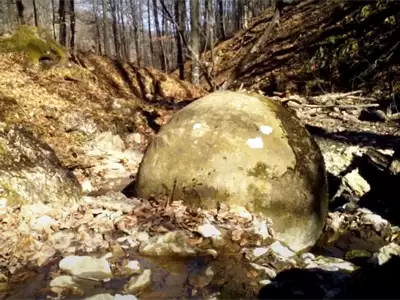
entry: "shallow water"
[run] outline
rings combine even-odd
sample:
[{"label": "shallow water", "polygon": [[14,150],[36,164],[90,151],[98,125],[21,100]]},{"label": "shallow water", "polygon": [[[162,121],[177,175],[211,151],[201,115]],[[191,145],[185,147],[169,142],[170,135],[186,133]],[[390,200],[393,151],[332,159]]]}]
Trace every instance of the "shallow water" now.
[{"label": "shallow water", "polygon": [[[215,259],[209,256],[198,256],[186,259],[174,257],[145,257],[131,250],[124,259],[140,261],[141,270],[152,269],[152,283],[150,287],[137,295],[140,299],[207,299],[218,293],[218,298],[255,298],[258,287],[251,288],[251,280],[248,276],[247,264],[239,254],[228,253],[221,255]],[[49,286],[50,280],[58,275],[67,275],[58,270],[58,264],[61,258],[57,258],[45,267],[35,270],[27,270],[11,276],[9,293],[0,295],[0,299],[50,299],[56,299],[56,294],[50,291]],[[60,298],[81,299],[101,293],[122,294],[124,285],[129,281],[129,277],[120,279],[116,278],[106,282],[93,282],[85,287],[85,295],[76,295],[70,294]],[[195,279],[198,273],[200,277],[203,270],[210,265],[215,275],[207,286],[194,287],[190,285],[188,279],[190,275]],[[106,253],[91,253],[90,256],[100,257]],[[22,274],[26,275],[19,278]]]}]

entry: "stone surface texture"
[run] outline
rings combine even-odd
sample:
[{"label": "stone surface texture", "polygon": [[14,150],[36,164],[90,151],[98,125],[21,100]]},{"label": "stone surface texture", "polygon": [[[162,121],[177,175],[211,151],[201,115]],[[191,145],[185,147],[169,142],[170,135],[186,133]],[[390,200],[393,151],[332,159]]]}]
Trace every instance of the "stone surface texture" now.
[{"label": "stone surface texture", "polygon": [[257,94],[230,92],[214,92],[190,104],[175,114],[167,124],[162,127],[147,149],[138,171],[136,190],[140,197],[148,197],[152,194],[173,194],[174,199],[182,198],[184,202],[195,207],[214,208],[221,203],[245,206],[249,211],[261,213],[271,218],[278,238],[297,251],[313,245],[320,234],[327,211],[327,185],[324,162],[320,149],[313,139],[292,112],[278,103]]}]

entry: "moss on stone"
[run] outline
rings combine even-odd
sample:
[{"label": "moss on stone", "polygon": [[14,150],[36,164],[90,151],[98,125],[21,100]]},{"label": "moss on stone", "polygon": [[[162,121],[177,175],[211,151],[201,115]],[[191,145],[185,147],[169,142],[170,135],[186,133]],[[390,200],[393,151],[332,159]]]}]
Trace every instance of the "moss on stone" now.
[{"label": "moss on stone", "polygon": [[23,25],[19,27],[17,31],[13,35],[6,37],[0,39],[0,52],[20,52],[25,54],[29,63],[34,64],[38,64],[40,59],[46,58],[56,62],[63,60],[67,57],[67,50],[59,44],[47,34],[45,30],[38,28]]},{"label": "moss on stone", "polygon": [[18,205],[26,204],[27,202],[24,198],[20,196],[18,192],[13,189],[12,186],[5,182],[0,182],[0,196],[1,198],[5,198],[7,201],[7,206]]},{"label": "moss on stone", "polygon": [[273,170],[269,170],[269,168],[265,163],[259,162],[258,162],[255,167],[248,171],[248,175],[256,177],[260,179],[269,179],[269,178],[273,177]]}]

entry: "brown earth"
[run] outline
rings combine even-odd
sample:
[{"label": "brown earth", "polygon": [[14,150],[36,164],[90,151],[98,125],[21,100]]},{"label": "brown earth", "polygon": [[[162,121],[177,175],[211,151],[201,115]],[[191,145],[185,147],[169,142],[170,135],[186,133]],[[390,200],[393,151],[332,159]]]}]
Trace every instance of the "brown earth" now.
[{"label": "brown earth", "polygon": [[206,94],[204,90],[195,87],[188,83],[177,80],[154,69],[142,68],[86,53],[77,54],[71,58],[69,64],[40,70],[26,69],[25,58],[22,54],[8,53],[0,53],[0,121],[6,124],[19,124],[24,125],[40,135],[56,152],[64,164],[68,166],[76,164],[74,154],[74,149],[81,145],[90,135],[83,133],[75,128],[78,124],[93,123],[97,131],[105,131],[109,130],[123,137],[132,132],[140,132],[147,136],[152,135],[159,126],[165,122],[175,109],[180,107],[179,103],[184,103],[192,101]]},{"label": "brown earth", "polygon": [[[400,1],[351,1],[335,0],[325,1],[307,0],[284,8],[279,25],[275,28],[267,41],[261,48],[230,88],[235,89],[241,87],[245,89],[260,91],[265,94],[270,95],[276,92],[305,94],[310,95],[341,91],[341,92],[362,89],[384,102],[385,106],[398,104],[400,88],[400,69],[399,65],[400,49],[398,38],[400,31]],[[272,8],[251,23],[248,29],[240,31],[231,39],[221,42],[214,48],[215,64],[215,84],[220,87],[272,20],[273,12]],[[203,57],[203,62],[211,64],[209,51]],[[186,65],[186,77],[189,81],[190,61]],[[209,89],[207,82],[203,76],[202,87]]]}]

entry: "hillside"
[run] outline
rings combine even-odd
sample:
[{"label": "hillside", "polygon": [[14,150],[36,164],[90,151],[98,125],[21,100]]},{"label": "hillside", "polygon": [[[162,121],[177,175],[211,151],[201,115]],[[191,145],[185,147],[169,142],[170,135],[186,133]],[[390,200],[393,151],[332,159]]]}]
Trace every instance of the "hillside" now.
[{"label": "hillside", "polygon": [[165,122],[162,118],[166,118],[180,101],[189,102],[205,94],[205,92],[185,82],[178,81],[154,69],[138,68],[132,65],[119,63],[112,60],[87,53],[78,54],[73,57],[68,65],[38,71],[26,69],[23,55],[13,53],[9,54],[1,53],[0,61],[0,120],[7,124],[19,124],[24,125],[40,135],[56,152],[66,166],[77,164],[75,157],[71,155],[76,147],[80,146],[96,132],[111,131],[124,137],[133,132],[140,132],[147,136],[153,134],[155,130],[148,126],[148,122],[155,128]]},{"label": "hillside", "polygon": [[[400,46],[398,42],[400,2],[396,1],[348,1],[336,0],[324,1],[306,0],[284,8],[279,25],[273,31],[270,37],[240,75],[238,79],[230,88],[240,88],[259,91],[271,96],[274,92],[297,93],[308,95],[339,91],[349,91],[361,89],[386,102],[385,106],[390,104],[398,106],[400,87],[398,79],[400,75],[399,59],[400,55]],[[215,64],[215,81],[218,87],[223,83],[267,27],[272,18],[273,11],[271,7],[260,17],[252,22],[248,29],[240,31],[232,38],[219,44],[214,48]],[[203,61],[211,64],[210,53],[203,55]],[[189,79],[190,61],[186,65],[186,78]],[[202,87],[209,89],[207,82],[203,78]]]}]

